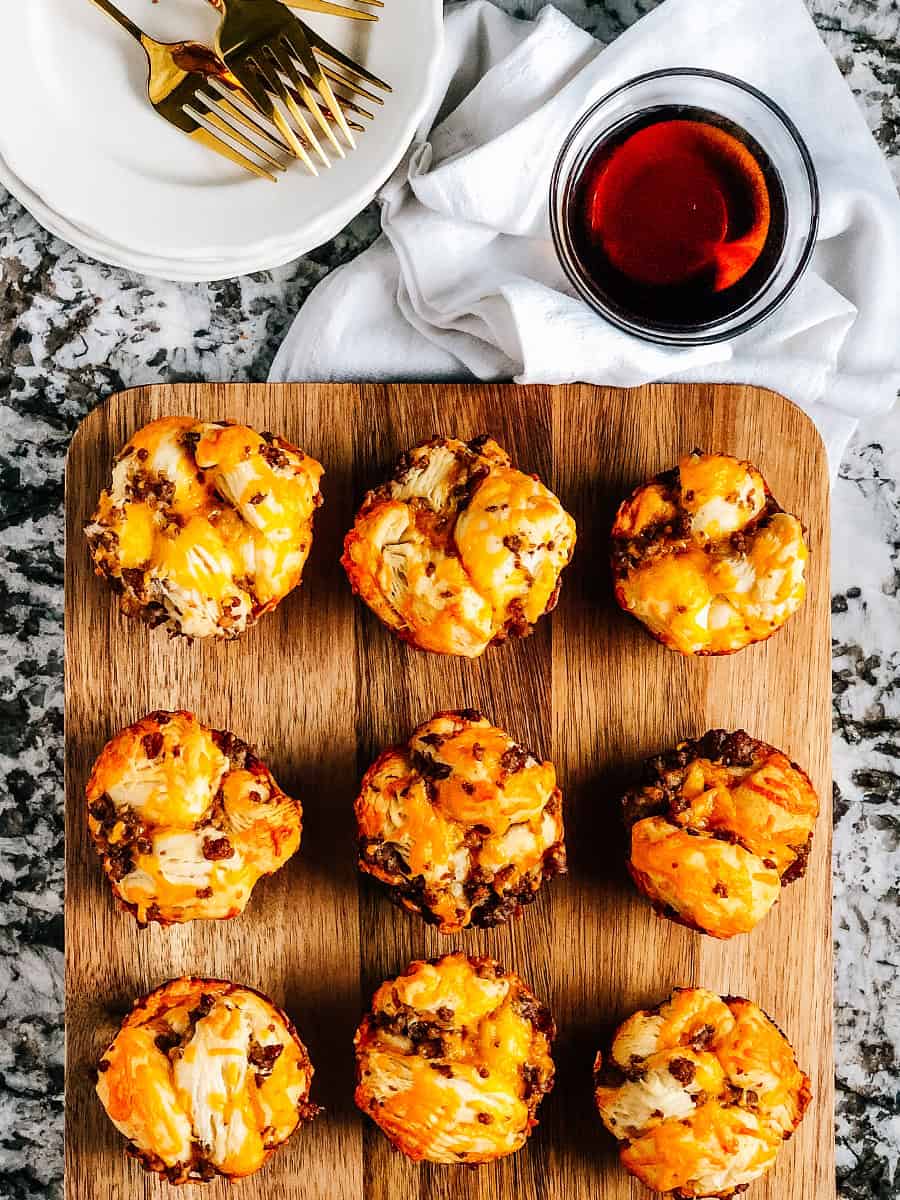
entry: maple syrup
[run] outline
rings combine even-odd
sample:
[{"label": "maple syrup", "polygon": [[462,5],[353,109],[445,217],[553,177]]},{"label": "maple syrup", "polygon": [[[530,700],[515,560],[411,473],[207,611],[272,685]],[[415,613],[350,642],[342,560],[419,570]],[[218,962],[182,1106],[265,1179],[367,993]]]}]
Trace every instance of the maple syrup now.
[{"label": "maple syrup", "polygon": [[645,111],[625,122],[588,154],[570,197],[566,218],[573,248],[581,268],[611,310],[625,317],[681,328],[701,326],[743,309],[756,297],[777,266],[785,240],[786,196],[778,173],[762,146],[741,126],[704,108],[673,104]]}]

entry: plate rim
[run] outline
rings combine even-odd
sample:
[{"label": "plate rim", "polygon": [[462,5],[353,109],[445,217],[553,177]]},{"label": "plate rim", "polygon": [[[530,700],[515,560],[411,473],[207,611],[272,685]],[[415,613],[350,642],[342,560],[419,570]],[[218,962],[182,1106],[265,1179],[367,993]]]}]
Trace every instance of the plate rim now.
[{"label": "plate rim", "polygon": [[92,261],[143,276],[176,283],[211,283],[277,269],[301,257],[336,235],[331,234],[305,248],[283,246],[265,255],[260,249],[249,259],[196,260],[187,268],[183,259],[165,258],[153,259],[136,252],[130,262],[128,249],[120,255],[113,244],[94,240],[89,234],[68,223],[16,177],[0,155],[0,183],[22,206],[42,228]]}]

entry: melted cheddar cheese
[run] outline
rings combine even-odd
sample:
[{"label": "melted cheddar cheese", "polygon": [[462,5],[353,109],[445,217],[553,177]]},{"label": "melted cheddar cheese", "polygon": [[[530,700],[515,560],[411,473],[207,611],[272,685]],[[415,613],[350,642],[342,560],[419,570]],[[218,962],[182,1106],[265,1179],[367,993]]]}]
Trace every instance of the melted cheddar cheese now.
[{"label": "melted cheddar cheese", "polygon": [[712,936],[727,938],[753,929],[779,898],[783,883],[802,876],[818,809],[818,798],[807,775],[778,750],[743,733],[711,732],[698,742],[684,743],[669,755],[649,761],[648,783],[625,796],[626,813],[632,813],[629,869],[637,885],[660,911]]},{"label": "melted cheddar cheese", "polygon": [[724,939],[751,930],[766,914],[778,898],[781,888],[778,872],[765,866],[758,858],[739,845],[708,838],[698,838],[669,824],[663,817],[652,817],[637,823],[632,830],[630,870],[639,887],[659,905],[674,910],[683,922]]},{"label": "melted cheddar cheese", "polygon": [[799,519],[780,510],[755,466],[727,455],[694,453],[681,461],[678,468],[640,487],[619,507],[612,533],[612,556],[617,602],[646,626],[661,642],[685,654],[728,654],[772,635],[800,607],[805,596],[805,569],[808,553]]},{"label": "melted cheddar cheese", "polygon": [[354,589],[388,626],[419,649],[476,658],[492,643],[511,635],[522,635],[555,604],[562,571],[570,559],[575,543],[575,524],[554,495],[536,478],[514,469],[504,451],[493,440],[481,438],[467,444],[453,439],[436,439],[405,454],[392,481],[369,493],[346,540],[342,562]]},{"label": "melted cheddar cheese", "polygon": [[373,996],[372,1007],[356,1033],[357,1077],[356,1104],[378,1124],[392,1142],[412,1159],[436,1162],[486,1162],[512,1153],[523,1145],[536,1122],[534,1114],[541,1098],[552,1086],[554,1070],[550,1050],[554,1029],[551,1016],[516,975],[505,973],[493,960],[453,954],[431,963],[415,961],[402,976],[384,983]]},{"label": "melted cheddar cheese", "polygon": [[678,989],[660,1009],[635,1013],[616,1031],[607,1063],[597,1055],[595,1101],[604,1124],[621,1143],[620,1158],[625,1168],[652,1190],[682,1197],[729,1197],[772,1167],[780,1144],[796,1129],[810,1100],[809,1082],[785,1037],[757,1006],[743,999],[723,999],[703,989]]},{"label": "melted cheddar cheese", "polygon": [[156,712],[118,733],[105,747],[94,766],[86,791],[89,827],[117,899],[143,924],[149,921],[168,923],[229,917],[242,912],[258,879],[277,870],[299,848],[302,824],[302,805],[283,793],[264,764],[234,735],[208,729],[187,712]]},{"label": "melted cheddar cheese", "polygon": [[298,585],[311,546],[313,516],[320,497],[321,465],[282,439],[235,424],[202,422],[182,416],[156,420],[140,429],[117,457],[110,487],[104,490],[86,533],[97,572],[115,581],[123,612],[189,637],[235,638]]},{"label": "melted cheddar cheese", "polygon": [[308,1099],[313,1070],[306,1050],[285,1014],[263,996],[251,990],[218,980],[183,978],[171,982],[137,1003],[98,1065],[97,1092],[111,1120],[130,1143],[130,1149],[148,1170],[157,1171],[176,1183],[222,1175],[236,1179],[254,1173],[301,1122],[316,1114]]},{"label": "melted cheddar cheese", "polygon": [[424,914],[445,933],[456,932],[470,924],[494,924],[506,919],[534,896],[545,878],[565,870],[562,801],[553,764],[540,761],[476,712],[443,712],[417,728],[406,745],[386,750],[366,773],[355,807],[359,834],[359,868],[384,882],[404,908]]}]

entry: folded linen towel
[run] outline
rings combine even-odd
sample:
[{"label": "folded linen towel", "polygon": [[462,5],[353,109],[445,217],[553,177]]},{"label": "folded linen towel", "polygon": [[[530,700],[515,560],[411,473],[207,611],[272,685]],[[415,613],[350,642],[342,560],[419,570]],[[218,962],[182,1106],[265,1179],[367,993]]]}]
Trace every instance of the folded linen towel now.
[{"label": "folded linen towel", "polygon": [[[554,383],[576,381],[629,387],[656,380],[754,383],[780,391],[808,411],[820,427],[835,472],[857,418],[889,409],[900,387],[900,201],[884,160],[851,93],[800,0],[668,0],[606,47],[549,6],[533,22],[513,19],[483,0],[448,7],[445,54],[432,102],[404,162],[380,191],[383,235],[358,258],[329,275],[308,298],[272,365],[271,380],[467,379]],[[624,81],[647,71],[675,65],[712,68],[740,77],[774,98],[797,123],[815,162],[822,196],[819,235],[811,266],[787,303],[756,329],[713,347],[675,348],[647,343],[613,327],[576,296],[556,259],[549,232],[548,197],[551,170],[564,136],[585,109]]]}]

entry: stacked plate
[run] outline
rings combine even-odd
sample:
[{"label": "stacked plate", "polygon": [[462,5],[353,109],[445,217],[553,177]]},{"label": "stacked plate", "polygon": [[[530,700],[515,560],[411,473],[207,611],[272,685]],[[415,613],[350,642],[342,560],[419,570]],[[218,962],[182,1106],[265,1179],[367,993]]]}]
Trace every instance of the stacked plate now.
[{"label": "stacked plate", "polygon": [[[296,163],[275,184],[253,177],[184,137],[159,118],[146,99],[146,59],[140,47],[87,0],[30,0],[2,6],[0,17],[0,182],[50,231],[100,261],[171,280],[206,281],[272,268],[290,261],[333,237],[371,198],[400,161],[427,106],[438,67],[442,42],[442,0],[386,0],[377,22],[361,22],[296,11],[323,36],[391,84],[393,91],[357,140],[357,148],[314,178]],[[206,0],[118,0],[118,6],[155,39],[213,41],[218,15]]]}]

